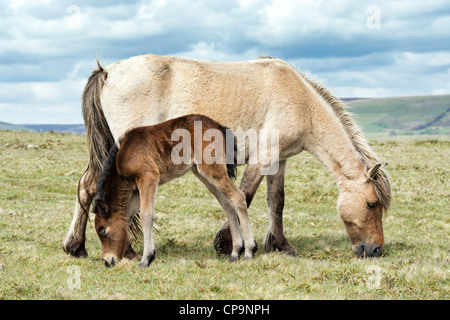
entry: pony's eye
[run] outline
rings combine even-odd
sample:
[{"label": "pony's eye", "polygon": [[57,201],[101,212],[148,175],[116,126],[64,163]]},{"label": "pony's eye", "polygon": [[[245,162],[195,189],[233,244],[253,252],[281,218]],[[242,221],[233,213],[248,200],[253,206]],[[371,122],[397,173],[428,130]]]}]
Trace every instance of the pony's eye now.
[{"label": "pony's eye", "polygon": [[377,205],[376,203],[367,202],[367,205],[369,209],[375,209]]}]

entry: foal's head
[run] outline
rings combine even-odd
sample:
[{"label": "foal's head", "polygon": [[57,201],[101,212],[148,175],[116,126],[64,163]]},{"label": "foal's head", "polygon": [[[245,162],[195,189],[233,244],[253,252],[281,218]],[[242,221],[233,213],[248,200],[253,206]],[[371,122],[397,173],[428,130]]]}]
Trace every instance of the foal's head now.
[{"label": "foal's head", "polygon": [[104,262],[107,267],[112,266],[124,258],[133,259],[139,259],[137,254],[133,250],[131,246],[131,240],[128,228],[128,222],[124,214],[122,214],[122,210],[118,211],[114,205],[110,207],[104,200],[97,199],[94,207],[95,217],[95,228],[101,242]]},{"label": "foal's head", "polygon": [[112,266],[124,258],[133,259],[139,259],[139,257],[133,250],[131,246],[132,241],[129,232],[129,225],[126,212],[129,201],[132,194],[132,187],[128,181],[118,175],[115,164],[115,157],[118,151],[112,149],[110,152],[108,162],[105,166],[104,171],[96,190],[96,198],[94,202],[93,211],[95,214],[95,228],[102,245],[103,258],[107,267]]},{"label": "foal's head", "polygon": [[379,164],[368,170],[365,175],[357,179],[344,179],[340,187],[340,195],[338,201],[338,211],[344,223],[352,244],[353,251],[360,257],[377,257],[381,255],[384,242],[382,223],[382,217],[383,211],[388,209],[390,200],[390,194],[389,185],[385,173],[382,169],[382,165]]}]

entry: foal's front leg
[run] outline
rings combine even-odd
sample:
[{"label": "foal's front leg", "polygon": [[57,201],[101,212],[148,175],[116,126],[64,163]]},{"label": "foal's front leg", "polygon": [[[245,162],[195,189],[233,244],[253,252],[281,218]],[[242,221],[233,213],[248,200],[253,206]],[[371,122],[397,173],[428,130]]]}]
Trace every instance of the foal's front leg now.
[{"label": "foal's front leg", "polygon": [[139,264],[139,267],[144,268],[148,267],[155,258],[156,253],[153,235],[154,206],[157,185],[157,179],[150,177],[145,177],[138,180],[138,187],[140,194],[140,217],[143,230],[144,242],[144,249],[141,261]]}]

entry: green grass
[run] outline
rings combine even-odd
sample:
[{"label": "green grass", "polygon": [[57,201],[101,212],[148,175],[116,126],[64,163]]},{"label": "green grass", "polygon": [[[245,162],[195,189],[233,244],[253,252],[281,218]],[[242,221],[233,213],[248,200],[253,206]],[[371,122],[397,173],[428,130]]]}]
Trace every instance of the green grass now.
[{"label": "green grass", "polygon": [[[220,259],[215,256],[212,239],[226,217],[216,200],[191,173],[160,188],[157,196],[156,233],[157,258],[147,270],[138,269],[137,262],[124,262],[111,269],[104,268],[100,244],[93,227],[93,216],[88,223],[86,246],[90,256],[86,259],[76,259],[65,254],[60,247],[69,227],[75,202],[77,180],[88,162],[84,135],[0,131],[0,299],[449,299],[449,220],[450,188],[448,184],[450,149],[450,141],[435,137],[419,140],[412,138],[381,139],[372,141],[375,152],[387,161],[395,200],[390,213],[384,218],[385,248],[383,257],[378,259],[358,259],[352,254],[349,240],[336,211],[337,189],[335,183],[320,163],[307,152],[288,160],[284,222],[287,239],[298,249],[299,257],[293,258],[277,252],[264,253],[262,243],[267,225],[264,182],[260,187],[249,211],[253,230],[260,248],[253,261],[241,261],[231,264],[224,258]],[[142,252],[143,244],[139,241],[133,245],[138,252]]]}]

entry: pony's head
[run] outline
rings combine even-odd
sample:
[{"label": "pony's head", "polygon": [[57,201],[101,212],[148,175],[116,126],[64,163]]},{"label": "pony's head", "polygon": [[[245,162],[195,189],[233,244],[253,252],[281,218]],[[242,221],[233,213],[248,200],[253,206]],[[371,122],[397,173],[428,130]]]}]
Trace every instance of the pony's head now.
[{"label": "pony's head", "polygon": [[383,212],[389,208],[390,196],[389,184],[381,164],[375,166],[367,170],[364,175],[357,179],[342,179],[340,186],[340,193],[337,206],[339,214],[344,223],[350,239],[352,243],[352,248],[358,257],[379,257],[382,253],[384,242],[382,223],[382,218]]}]

